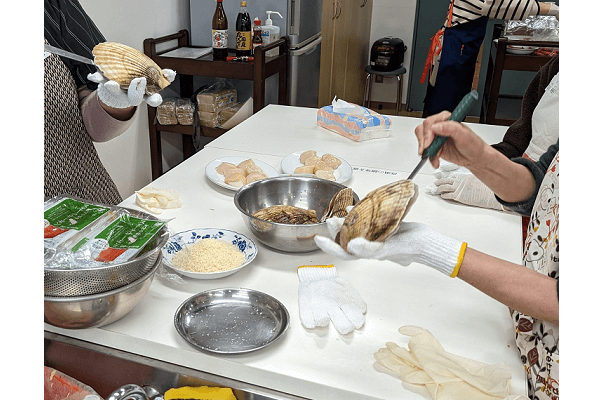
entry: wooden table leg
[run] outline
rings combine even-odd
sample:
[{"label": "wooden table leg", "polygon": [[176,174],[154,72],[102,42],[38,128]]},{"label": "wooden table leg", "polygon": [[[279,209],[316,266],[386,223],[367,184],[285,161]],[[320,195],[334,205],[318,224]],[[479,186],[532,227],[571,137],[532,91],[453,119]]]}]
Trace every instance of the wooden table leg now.
[{"label": "wooden table leg", "polygon": [[182,137],[183,156],[184,160],[187,159],[195,154],[195,148],[193,142],[193,136],[191,135],[187,135],[183,134]]},{"label": "wooden table leg", "polygon": [[279,73],[278,103],[281,105],[289,105],[288,84],[288,78],[287,73],[289,62],[289,48],[286,43],[284,47],[286,52],[285,63],[285,68],[280,68]]}]

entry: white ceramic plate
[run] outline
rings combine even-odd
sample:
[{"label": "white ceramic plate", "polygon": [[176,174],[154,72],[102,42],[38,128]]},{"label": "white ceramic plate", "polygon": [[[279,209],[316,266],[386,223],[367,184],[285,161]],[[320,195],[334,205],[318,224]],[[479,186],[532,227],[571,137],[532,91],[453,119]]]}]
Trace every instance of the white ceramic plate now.
[{"label": "white ceramic plate", "polygon": [[[506,52],[510,54],[527,55],[533,53],[538,47],[533,46],[515,45],[507,45]],[[507,40],[519,40],[530,41],[534,39],[530,36],[516,35],[507,36]],[[494,42],[499,42],[496,38]]]},{"label": "white ceramic plate", "polygon": [[251,158],[257,166],[259,166],[268,177],[275,177],[280,175],[278,171],[270,165],[264,162],[252,157],[225,156],[216,159],[207,164],[205,171],[207,177],[214,183],[224,188],[236,191],[239,188],[226,184],[224,176],[217,173],[216,168],[223,162],[227,162],[236,165]]},{"label": "white ceramic plate", "polygon": [[[198,228],[177,233],[171,236],[166,244],[162,249],[163,261],[166,265],[182,275],[196,279],[218,279],[232,274],[240,270],[249,264],[256,256],[258,250],[254,241],[243,234],[228,229],[212,228]],[[241,266],[228,270],[209,273],[201,273],[182,270],[173,266],[171,262],[174,255],[181,250],[187,245],[191,245],[202,239],[216,239],[225,241],[234,245],[240,249],[244,254],[245,260]]]},{"label": "white ceramic plate", "polygon": [[[282,160],[281,165],[282,170],[284,174],[294,174],[294,170],[298,167],[305,165],[300,162],[300,155],[305,151],[298,151],[300,152],[295,152],[287,156]],[[331,154],[342,162],[340,166],[334,170],[334,175],[336,183],[343,183],[347,181],[351,178],[352,174],[352,167],[344,160],[335,154]],[[328,153],[324,152],[317,152],[317,156],[320,157]]]},{"label": "white ceramic plate", "polygon": [[506,52],[512,54],[523,55],[527,55],[533,53],[537,48],[538,47],[526,46],[512,46],[508,45],[506,49]]}]

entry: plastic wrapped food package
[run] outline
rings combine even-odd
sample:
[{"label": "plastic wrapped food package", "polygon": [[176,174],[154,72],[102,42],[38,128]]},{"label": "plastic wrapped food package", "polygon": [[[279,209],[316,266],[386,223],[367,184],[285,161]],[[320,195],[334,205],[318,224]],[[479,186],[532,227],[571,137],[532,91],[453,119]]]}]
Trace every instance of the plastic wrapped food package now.
[{"label": "plastic wrapped food package", "polygon": [[221,110],[226,108],[237,102],[237,91],[230,83],[225,80],[218,80],[216,83],[200,91],[196,96],[198,112],[203,112],[216,113]]},{"label": "plastic wrapped food package", "polygon": [[236,114],[240,110],[244,103],[236,103],[228,107],[217,112],[210,112],[198,111],[198,116],[201,126],[211,127],[213,128],[217,127],[220,128]]},{"label": "plastic wrapped food package", "polygon": [[190,99],[178,98],[175,102],[175,111],[177,122],[181,125],[193,125],[194,119],[194,105]]},{"label": "plastic wrapped food package", "polygon": [[53,368],[44,366],[44,400],[63,400],[67,399],[72,400],[88,400],[95,399],[100,400],[101,398],[95,390],[89,386]]},{"label": "plastic wrapped food package", "polygon": [[228,121],[230,119],[240,110],[243,105],[243,103],[236,103],[227,108],[224,109],[219,112],[219,121],[221,125]]},{"label": "plastic wrapped food package", "polygon": [[[104,212],[80,229],[71,229],[61,234],[66,234],[60,241],[55,240],[51,243],[46,243],[48,226],[61,227],[72,221],[74,226],[81,225],[91,219],[93,215],[101,213],[102,209],[87,211],[92,206],[98,206],[76,199],[67,198],[45,211],[45,241],[44,268],[59,269],[90,268],[106,265],[110,263],[123,263],[136,257],[151,242],[166,223],[160,220],[142,218],[134,215],[126,209],[115,207],[104,206]],[[69,216],[67,207],[75,211]]]},{"label": "plastic wrapped food package", "polygon": [[219,113],[200,111],[199,109],[198,114],[199,122],[201,126],[215,128],[220,126],[219,119]]},{"label": "plastic wrapped food package", "polygon": [[96,203],[68,197],[64,196],[57,196],[45,202],[44,207],[44,249],[45,253],[49,249],[58,247],[62,243],[69,239],[85,228],[91,225],[96,221],[109,212],[110,207]]},{"label": "plastic wrapped food package", "polygon": [[169,99],[164,99],[162,103],[157,107],[157,116],[158,122],[162,125],[175,125],[178,123],[176,111],[176,99],[172,98],[167,98]]}]

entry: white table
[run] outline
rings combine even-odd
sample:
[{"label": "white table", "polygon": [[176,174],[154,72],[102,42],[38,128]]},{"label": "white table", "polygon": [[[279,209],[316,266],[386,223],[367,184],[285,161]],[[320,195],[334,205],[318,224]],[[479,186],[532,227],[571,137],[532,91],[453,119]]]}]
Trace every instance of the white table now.
[{"label": "white table", "polygon": [[[284,157],[293,152],[308,150],[328,152],[344,159],[351,165],[400,171],[408,173],[400,177],[404,180],[420,160],[416,138],[414,133],[415,129],[424,119],[419,118],[388,116],[391,120],[390,136],[386,138],[357,142],[351,140],[318,125],[316,117],[317,108],[304,108],[276,105],[269,105],[257,113],[254,117],[246,120],[220,137],[208,143],[206,147],[237,150],[247,153],[266,154]],[[491,144],[501,142],[507,127],[501,126],[467,123],[482,139]],[[421,170],[421,173],[431,174],[434,170],[428,162]]]},{"label": "white table", "polygon": [[[512,370],[514,394],[526,393],[525,375],[514,342],[514,330],[507,308],[458,279],[451,279],[423,265],[400,266],[394,263],[369,260],[343,261],[320,251],[302,254],[286,254],[273,251],[258,242],[258,256],[250,266],[228,277],[217,280],[187,280],[186,285],[174,285],[159,278],[155,279],[143,301],[122,319],[105,327],[82,330],[68,330],[45,325],[47,331],[209,373],[280,393],[282,398],[303,398],[328,400],[405,399],[423,400],[421,396],[404,389],[399,379],[375,369],[373,354],[390,340],[404,347],[408,340],[396,331],[402,325],[416,325],[429,329],[449,352],[490,364],[506,361]],[[310,148],[330,150],[330,145],[353,149],[342,156],[357,166],[350,181],[346,182],[361,198],[372,189],[402,177],[418,158],[410,155],[410,162],[400,159],[404,169],[388,170],[378,165],[369,151],[361,151],[363,145],[377,151],[406,140],[398,138],[356,144],[345,138],[308,127],[303,134],[292,127],[310,110],[285,107],[289,128],[278,141],[269,141],[275,130],[258,128],[276,124],[271,113],[282,108],[269,106],[151,184],[155,187],[175,189],[179,192],[183,208],[165,211],[160,217],[175,218],[168,224],[174,232],[199,227],[219,227],[231,229],[251,236],[233,202],[233,192],[215,185],[207,179],[203,170],[209,162],[221,156],[247,156],[259,159],[278,169],[283,156],[299,149]],[[227,287],[244,287],[267,293],[281,301],[290,313],[290,328],[280,340],[259,351],[236,356],[219,356],[196,350],[178,335],[173,325],[173,316],[178,306],[192,295],[209,289]],[[468,242],[470,247],[518,263],[521,256],[521,219],[516,215],[454,204],[422,192],[406,219],[426,223],[442,233]],[[368,305],[365,327],[345,336],[340,335],[332,325],[314,330],[303,329],[298,316],[298,281],[296,270],[299,265],[331,263],[357,289]],[[433,181],[433,176],[422,172],[414,180],[422,188]],[[393,122],[398,126],[413,126],[419,120],[396,117]],[[248,150],[238,151],[244,144],[234,139],[248,136]],[[123,202],[123,206],[137,208],[132,195]],[[405,155],[406,147],[398,149],[397,154]],[[389,165],[394,161],[391,157],[381,162]],[[311,138],[310,146],[305,143],[306,136]],[[225,149],[219,146],[231,146],[235,149]],[[413,143],[410,154],[416,153]]]}]

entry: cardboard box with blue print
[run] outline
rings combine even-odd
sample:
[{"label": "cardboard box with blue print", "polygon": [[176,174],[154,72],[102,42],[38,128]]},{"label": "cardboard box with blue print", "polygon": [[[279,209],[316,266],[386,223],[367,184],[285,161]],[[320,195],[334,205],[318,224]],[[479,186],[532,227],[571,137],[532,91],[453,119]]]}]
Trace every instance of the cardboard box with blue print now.
[{"label": "cardboard box with blue print", "polygon": [[389,133],[391,125],[391,120],[387,117],[367,108],[338,99],[334,99],[331,105],[320,108],[317,112],[317,123],[324,128],[330,130],[350,139],[356,141],[361,141],[389,137]]}]

